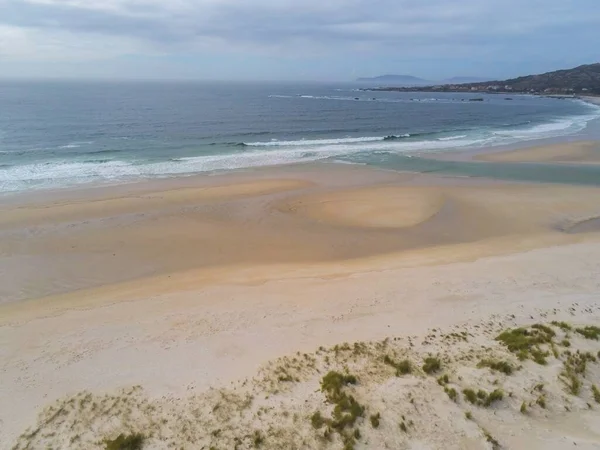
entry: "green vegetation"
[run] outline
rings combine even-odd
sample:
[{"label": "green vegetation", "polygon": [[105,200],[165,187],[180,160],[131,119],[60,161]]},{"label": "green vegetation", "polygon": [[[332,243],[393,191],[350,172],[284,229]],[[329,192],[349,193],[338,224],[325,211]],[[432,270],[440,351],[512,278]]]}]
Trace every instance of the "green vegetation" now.
[{"label": "green vegetation", "polygon": [[583,336],[587,339],[598,340],[600,339],[600,327],[594,326],[588,326],[581,328],[577,328],[575,331]]},{"label": "green vegetation", "polygon": [[487,430],[483,429],[482,430],[482,431],[487,441],[491,444],[493,449],[496,450],[501,448],[500,444]]},{"label": "green vegetation", "polygon": [[526,414],[527,410],[527,405],[525,401],[523,401],[520,408],[520,412],[523,414]]},{"label": "green vegetation", "polygon": [[431,375],[431,374],[439,372],[441,369],[441,362],[439,358],[433,357],[427,357],[424,361],[422,368],[424,372]]},{"label": "green vegetation", "polygon": [[501,361],[489,359],[484,359],[479,362],[477,366],[479,368],[487,367],[494,371],[498,371],[503,373],[507,375],[511,375],[516,369],[513,365],[506,361]]},{"label": "green vegetation", "polygon": [[546,357],[549,356],[549,352],[545,352],[538,349],[538,348],[534,348],[530,351],[532,359],[535,363],[542,365],[546,365],[547,363]]},{"label": "green vegetation", "polygon": [[573,354],[569,354],[567,359],[565,363],[571,367],[577,373],[581,374],[585,374],[588,362],[597,362],[597,358],[589,352],[581,352],[577,351],[577,352]]},{"label": "green vegetation", "polygon": [[571,325],[565,322],[552,321],[551,324],[560,328],[564,331],[567,332],[567,331],[571,331],[572,329]]},{"label": "green vegetation", "polygon": [[437,380],[437,381],[440,386],[444,386],[449,383],[449,376],[446,374],[442,375],[444,376],[440,376]]},{"label": "green vegetation", "polygon": [[463,390],[463,394],[466,400],[472,404],[480,406],[489,407],[495,402],[503,400],[504,394],[501,389],[497,389],[489,393],[483,390],[479,390],[477,393],[473,390],[468,388]]},{"label": "green vegetation", "polygon": [[576,374],[572,373],[566,373],[564,376],[563,380],[567,386],[569,390],[570,393],[575,396],[579,395],[581,386],[581,382]]},{"label": "green vegetation", "polygon": [[469,420],[473,420],[473,417],[471,412],[470,411],[466,411],[465,414],[465,418]]},{"label": "green vegetation", "polygon": [[542,365],[546,364],[546,358],[550,353],[541,349],[539,345],[550,344],[556,333],[548,326],[539,324],[535,324],[528,328],[520,328],[510,329],[503,332],[495,339],[507,347],[509,351],[516,354],[520,360],[531,359],[537,363]]},{"label": "green vegetation", "polygon": [[597,403],[600,403],[600,391],[597,387],[596,385],[592,384],[592,386],[591,387],[594,399]]},{"label": "green vegetation", "polygon": [[370,416],[370,421],[373,428],[378,428],[380,424],[380,420],[381,416],[380,413],[378,413]]},{"label": "green vegetation", "polygon": [[546,399],[544,395],[542,395],[537,398],[536,402],[540,407],[545,409],[546,407]]},{"label": "green vegetation", "polygon": [[446,386],[444,390],[452,401],[456,401],[458,397],[458,392],[453,388],[449,388]]},{"label": "green vegetation", "polygon": [[578,351],[574,353],[566,352],[567,358],[563,363],[564,368],[561,374],[561,378],[566,385],[569,391],[573,395],[579,395],[581,389],[582,383],[579,377],[581,376],[585,376],[588,362],[597,362],[597,358],[589,352],[585,352],[583,353]]},{"label": "green vegetation", "polygon": [[468,388],[463,390],[463,394],[466,400],[473,404],[477,404],[478,400],[476,393],[471,389]]},{"label": "green vegetation", "polygon": [[357,378],[352,375],[345,375],[335,371],[330,371],[322,378],[321,385],[321,389],[327,396],[329,400],[333,403],[337,403],[336,399],[342,396],[342,388],[347,385],[352,384],[353,385],[357,383]]},{"label": "green vegetation", "polygon": [[502,400],[504,395],[502,390],[500,389],[496,389],[490,393],[484,401],[484,406],[489,407],[487,406],[491,406],[494,402]]},{"label": "green vegetation", "polygon": [[407,359],[397,362],[387,355],[384,358],[384,363],[391,366],[396,369],[396,376],[406,375],[412,372],[412,366],[411,362]]},{"label": "green vegetation", "polygon": [[570,341],[568,339],[564,339],[561,341],[561,345],[565,347],[570,347],[571,345]]},{"label": "green vegetation", "polygon": [[404,421],[402,421],[399,425],[401,430],[406,433],[408,432],[407,426],[406,425]]},{"label": "green vegetation", "polygon": [[143,446],[145,440],[145,436],[139,433],[136,433],[128,435],[121,434],[113,440],[105,440],[105,450],[141,450]]},{"label": "green vegetation", "polygon": [[252,440],[254,448],[258,448],[263,444],[265,439],[264,438],[260,431],[256,430],[255,431],[253,435]]},{"label": "green vegetation", "polygon": [[318,429],[325,425],[330,429],[336,431],[340,436],[344,444],[344,450],[352,450],[357,439],[354,426],[358,418],[364,416],[365,407],[359,404],[353,396],[346,393],[343,389],[349,385],[353,385],[357,383],[357,378],[353,375],[348,374],[346,375],[335,371],[331,371],[322,378],[321,385],[321,389],[325,394],[327,400],[335,406],[333,411],[332,418],[325,418],[317,411],[311,417],[311,423],[314,428]]},{"label": "green vegetation", "polygon": [[324,424],[325,426],[326,420],[321,414],[320,411],[316,411],[311,417],[311,422],[312,426],[316,429],[322,428]]}]

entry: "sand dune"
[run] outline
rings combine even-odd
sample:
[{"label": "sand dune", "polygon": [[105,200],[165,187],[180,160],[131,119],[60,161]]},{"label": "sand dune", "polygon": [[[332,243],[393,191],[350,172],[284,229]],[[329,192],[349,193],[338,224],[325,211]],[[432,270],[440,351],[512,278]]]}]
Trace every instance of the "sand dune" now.
[{"label": "sand dune", "polygon": [[[564,311],[556,309],[539,313],[540,322],[524,324],[509,314],[493,316],[487,322],[457,325],[449,329],[435,328],[420,336],[392,336],[382,341],[345,343],[270,361],[253,376],[238,380],[227,387],[174,397],[151,398],[140,385],[102,395],[86,391],[56,401],[41,412],[37,422],[17,439],[16,449],[55,447],[101,448],[97,438],[116,439],[120,436],[137,436],[144,441],[144,448],[170,448],[174,447],[295,449],[413,448],[476,449],[493,448],[537,448],[541,449],[596,448],[600,438],[592,405],[600,404],[600,391],[597,386],[600,379],[600,344],[593,338],[600,328],[556,319],[574,319]],[[521,331],[540,342],[538,347],[523,352],[511,351],[506,343]],[[577,305],[570,305],[579,320],[595,321],[600,318],[598,305],[586,313]],[[333,408],[345,411],[340,417]],[[497,336],[506,336],[505,340],[493,340]]]}]

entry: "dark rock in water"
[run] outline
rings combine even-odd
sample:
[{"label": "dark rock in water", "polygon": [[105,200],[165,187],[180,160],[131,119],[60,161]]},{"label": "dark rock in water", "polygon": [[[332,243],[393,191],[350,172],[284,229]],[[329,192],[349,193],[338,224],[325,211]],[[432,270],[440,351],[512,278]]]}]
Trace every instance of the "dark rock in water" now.
[{"label": "dark rock in water", "polygon": [[482,98],[472,98],[470,99],[469,100],[469,101],[474,102],[482,102],[485,100]]},{"label": "dark rock in water", "polygon": [[353,98],[356,100],[359,100],[359,98],[357,97]]},{"label": "dark rock in water", "polygon": [[504,99],[506,100],[513,100],[513,98],[508,97],[506,98]]}]

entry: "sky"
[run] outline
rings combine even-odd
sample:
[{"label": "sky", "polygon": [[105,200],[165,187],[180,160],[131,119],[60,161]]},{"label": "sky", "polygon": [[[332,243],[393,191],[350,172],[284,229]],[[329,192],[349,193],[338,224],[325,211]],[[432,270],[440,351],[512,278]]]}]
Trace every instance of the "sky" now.
[{"label": "sky", "polygon": [[385,74],[409,74],[431,80],[439,80],[455,76],[478,76],[498,79],[565,68],[600,61],[600,0],[0,0],[0,78],[67,78],[249,80],[289,80],[340,81]]}]

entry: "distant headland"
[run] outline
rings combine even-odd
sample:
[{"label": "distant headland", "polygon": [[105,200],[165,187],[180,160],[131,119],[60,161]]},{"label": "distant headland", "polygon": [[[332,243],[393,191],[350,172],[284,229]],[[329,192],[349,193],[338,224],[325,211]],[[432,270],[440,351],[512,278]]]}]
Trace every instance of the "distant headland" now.
[{"label": "distant headland", "polygon": [[600,95],[600,63],[583,65],[570,69],[556,71],[504,80],[485,81],[462,83],[446,83],[442,84],[398,87],[390,86],[371,88],[365,90],[380,91],[421,92],[464,92],[487,93],[512,93],[567,96]]},{"label": "distant headland", "polygon": [[362,83],[377,83],[380,85],[392,86],[390,85],[401,86],[426,86],[436,84],[445,84],[468,83],[482,82],[490,79],[490,78],[466,76],[458,76],[438,81],[434,81],[421,78],[410,75],[387,74],[373,77],[362,77],[357,79],[356,81]]}]

